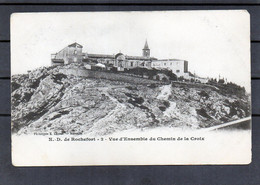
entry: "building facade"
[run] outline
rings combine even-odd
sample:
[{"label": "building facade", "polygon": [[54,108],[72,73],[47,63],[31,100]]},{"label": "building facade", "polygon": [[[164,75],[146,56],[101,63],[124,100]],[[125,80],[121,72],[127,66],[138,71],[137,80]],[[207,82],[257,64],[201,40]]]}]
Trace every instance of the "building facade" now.
[{"label": "building facade", "polygon": [[74,62],[82,62],[83,56],[82,50],[83,46],[77,43],[73,43],[73,44],[67,46],[57,53],[51,55],[52,61],[52,65],[68,64]]},{"label": "building facade", "polygon": [[87,67],[89,69],[91,65],[102,64],[109,68],[109,67],[113,67],[117,69],[117,71],[123,71],[128,69],[139,68],[153,69],[154,68],[159,70],[162,69],[170,70],[179,77],[182,76],[184,77],[188,75],[188,61],[175,59],[163,59],[159,60],[156,58],[150,56],[150,49],[146,40],[143,50],[142,48],[142,56],[129,56],[122,53],[121,52],[114,55],[94,54],[83,53],[82,50],[83,46],[77,43],[72,43],[74,44],[69,45],[57,53],[51,55],[52,59],[52,65],[56,65],[69,64],[75,62],[83,62]]},{"label": "building facade", "polygon": [[156,60],[152,61],[152,67],[156,69],[165,69],[170,70],[179,77],[181,76],[186,77],[188,74],[188,61],[176,59],[163,59],[161,60]]}]

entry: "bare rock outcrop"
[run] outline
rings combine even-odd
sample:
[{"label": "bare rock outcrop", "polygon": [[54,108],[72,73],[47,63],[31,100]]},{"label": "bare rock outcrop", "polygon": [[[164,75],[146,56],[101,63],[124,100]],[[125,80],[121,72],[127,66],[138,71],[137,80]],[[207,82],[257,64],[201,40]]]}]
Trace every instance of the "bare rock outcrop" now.
[{"label": "bare rock outcrop", "polygon": [[161,126],[176,127],[186,127],[191,129],[195,129],[207,127],[242,118],[250,115],[250,105],[249,96],[244,93],[244,95],[233,93],[228,95],[228,91],[222,93],[222,88],[228,88],[223,86],[216,87],[211,85],[174,82],[168,85],[162,84],[143,85],[120,81],[114,81],[103,79],[88,78],[60,73],[61,66],[56,67],[44,68],[37,69],[25,75],[16,75],[12,77],[12,131],[19,134],[31,134],[35,132],[56,132],[60,134],[77,133],[95,135],[104,135],[130,129],[148,129]]}]

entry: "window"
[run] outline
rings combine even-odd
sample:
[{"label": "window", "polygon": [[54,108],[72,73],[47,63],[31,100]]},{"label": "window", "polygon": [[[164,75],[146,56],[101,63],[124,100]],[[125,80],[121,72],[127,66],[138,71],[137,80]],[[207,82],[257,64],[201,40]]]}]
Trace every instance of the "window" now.
[{"label": "window", "polygon": [[77,54],[77,50],[74,50],[74,54]]},{"label": "window", "polygon": [[181,70],[176,70],[177,73],[181,72],[179,71]]},{"label": "window", "polygon": [[166,66],[166,63],[164,63],[164,66]]}]

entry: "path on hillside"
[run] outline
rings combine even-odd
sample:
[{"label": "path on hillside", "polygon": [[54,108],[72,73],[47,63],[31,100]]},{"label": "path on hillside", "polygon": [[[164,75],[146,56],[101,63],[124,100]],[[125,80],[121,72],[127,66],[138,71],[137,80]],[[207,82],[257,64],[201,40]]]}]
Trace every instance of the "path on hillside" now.
[{"label": "path on hillside", "polygon": [[[116,98],[111,95],[110,94],[108,91],[114,88],[123,88],[126,86],[111,86],[109,87],[101,87],[95,88],[99,90],[106,96],[111,100],[111,102],[115,103],[115,106],[103,117],[99,119],[95,122],[93,126],[89,131],[91,134],[91,132],[95,132],[98,130],[101,132],[106,132],[110,130],[114,130],[117,129],[116,118],[117,120],[118,114],[126,109],[126,106],[122,103],[119,102]],[[105,128],[107,129],[104,129]]]},{"label": "path on hillside", "polygon": [[159,94],[157,97],[157,99],[164,100],[168,100],[168,99],[171,94],[171,84],[169,85],[164,85],[160,87],[161,92]]},{"label": "path on hillside", "polygon": [[205,86],[210,87],[216,89],[214,90],[219,90],[219,88],[213,85],[202,83],[187,82],[177,81],[173,81],[170,83],[175,84],[183,84],[190,85]]},{"label": "path on hillside", "polygon": [[129,85],[119,85],[121,86],[117,85],[112,85],[114,86],[110,86],[96,87],[85,87],[85,89],[91,89],[104,90],[113,89],[120,88],[124,88],[128,86]]},{"label": "path on hillside", "polygon": [[222,124],[214,126],[207,128],[203,128],[199,130],[204,131],[212,131],[225,128],[235,126],[236,124],[240,124],[244,122],[245,122],[246,125],[246,121],[250,121],[251,119],[251,117],[247,117],[245,118],[244,118],[237,120]]}]

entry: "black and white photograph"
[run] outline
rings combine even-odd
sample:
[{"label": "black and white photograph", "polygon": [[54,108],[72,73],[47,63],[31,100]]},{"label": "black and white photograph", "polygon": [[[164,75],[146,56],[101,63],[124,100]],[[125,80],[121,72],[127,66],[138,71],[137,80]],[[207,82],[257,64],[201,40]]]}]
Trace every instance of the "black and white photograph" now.
[{"label": "black and white photograph", "polygon": [[250,54],[250,16],[246,10],[221,10],[217,11],[154,11],[43,13],[16,13],[11,15],[11,114],[12,156],[13,166],[59,166],[82,165],[146,165],[209,164],[249,164],[251,160],[251,107]]}]

